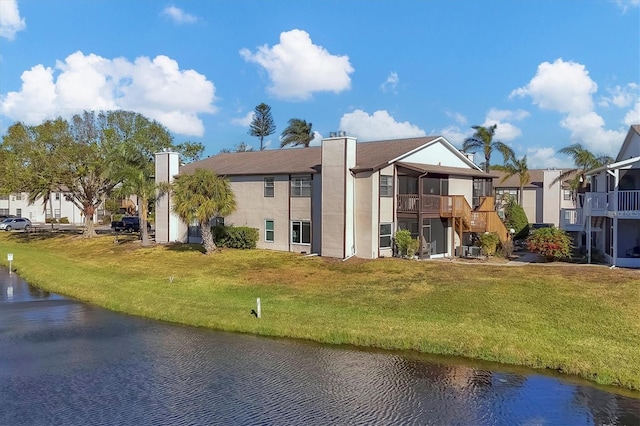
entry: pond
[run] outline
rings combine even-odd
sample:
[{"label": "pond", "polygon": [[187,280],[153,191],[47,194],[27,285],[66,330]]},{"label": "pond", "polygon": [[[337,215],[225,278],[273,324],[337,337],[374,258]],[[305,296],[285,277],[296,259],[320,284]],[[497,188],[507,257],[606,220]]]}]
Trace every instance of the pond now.
[{"label": "pond", "polygon": [[453,358],[322,345],[298,340],[276,339],[181,326],[124,315],[39,290],[5,270],[0,271],[0,425],[58,424],[71,425],[133,425],[161,424],[182,425],[219,424],[337,424],[506,425],[525,424],[602,425],[640,425],[640,394],[609,387],[599,387],[575,378]]}]

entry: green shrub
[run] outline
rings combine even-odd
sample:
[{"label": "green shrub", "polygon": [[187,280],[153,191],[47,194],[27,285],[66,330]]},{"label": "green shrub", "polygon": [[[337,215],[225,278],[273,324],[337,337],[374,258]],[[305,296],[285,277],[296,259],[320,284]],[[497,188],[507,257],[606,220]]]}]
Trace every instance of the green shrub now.
[{"label": "green shrub", "polygon": [[213,227],[212,228],[214,243],[219,247],[243,249],[252,249],[256,248],[259,233],[258,229],[249,227],[239,227],[218,225]]},{"label": "green shrub", "polygon": [[479,235],[479,244],[481,248],[483,255],[488,256],[493,256],[496,252],[498,245],[500,241],[497,233],[491,233],[487,232]]},{"label": "green shrub", "polygon": [[413,239],[411,239],[409,244],[407,248],[407,255],[408,257],[412,257],[416,255],[419,251],[420,247],[420,240],[417,238]]},{"label": "green shrub", "polygon": [[571,238],[563,230],[556,228],[541,228],[532,232],[532,233],[527,240],[527,248],[532,252],[538,253],[544,256],[549,260],[557,260],[569,258],[571,256],[573,248],[573,243]]},{"label": "green shrub", "polygon": [[64,224],[68,224],[70,223],[68,217],[61,217],[59,221],[59,223]]},{"label": "green shrub", "polygon": [[514,239],[525,239],[529,234],[529,222],[523,207],[519,205],[514,197],[507,197],[504,208],[505,216],[505,225],[507,229],[513,228],[515,232],[513,236]]},{"label": "green shrub", "polygon": [[57,220],[55,218],[45,218],[45,223],[55,223],[53,224],[57,223]]},{"label": "green shrub", "polygon": [[398,250],[398,254],[401,256],[408,255],[408,249],[412,239],[411,234],[409,230],[404,229],[397,231],[394,235],[394,240]]}]

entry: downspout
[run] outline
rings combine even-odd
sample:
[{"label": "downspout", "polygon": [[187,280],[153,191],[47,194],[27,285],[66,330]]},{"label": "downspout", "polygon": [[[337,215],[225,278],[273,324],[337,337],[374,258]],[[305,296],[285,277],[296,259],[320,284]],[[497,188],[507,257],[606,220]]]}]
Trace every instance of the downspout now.
[{"label": "downspout", "polygon": [[618,229],[619,193],[619,169],[615,169],[614,172],[613,204],[614,208],[613,226],[612,245],[613,243],[612,252],[612,267],[616,266],[618,254]]},{"label": "downspout", "polygon": [[423,243],[422,241],[424,237],[423,234],[423,226],[424,228],[423,221],[422,203],[423,183],[423,178],[427,176],[429,172],[424,172],[423,174],[419,175],[418,180],[418,204],[417,202],[418,210],[418,236],[420,244],[419,243],[420,251],[420,259],[423,259],[424,255],[423,250]]}]

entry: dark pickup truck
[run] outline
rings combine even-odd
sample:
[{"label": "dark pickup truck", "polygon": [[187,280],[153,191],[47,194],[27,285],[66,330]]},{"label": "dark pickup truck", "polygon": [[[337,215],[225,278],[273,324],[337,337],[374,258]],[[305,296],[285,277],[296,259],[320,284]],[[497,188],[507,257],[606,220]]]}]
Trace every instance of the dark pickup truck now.
[{"label": "dark pickup truck", "polygon": [[[125,232],[140,232],[140,221],[139,217],[135,216],[124,216],[121,221],[112,221],[111,226],[112,230],[118,232],[124,231]],[[149,222],[147,222],[147,230],[150,230],[151,226]]]}]

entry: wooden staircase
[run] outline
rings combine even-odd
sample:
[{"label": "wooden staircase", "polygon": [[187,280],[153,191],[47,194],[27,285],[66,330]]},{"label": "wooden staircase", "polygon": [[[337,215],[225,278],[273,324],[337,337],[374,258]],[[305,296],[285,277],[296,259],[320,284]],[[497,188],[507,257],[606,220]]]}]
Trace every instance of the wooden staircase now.
[{"label": "wooden staircase", "polygon": [[461,239],[464,232],[474,232],[478,233],[491,232],[495,232],[498,236],[501,242],[508,241],[508,230],[495,210],[494,197],[482,197],[480,204],[477,208],[472,210],[466,199],[463,195],[454,195],[450,196],[442,196],[442,200],[440,204],[440,216],[452,218],[452,226]]}]

